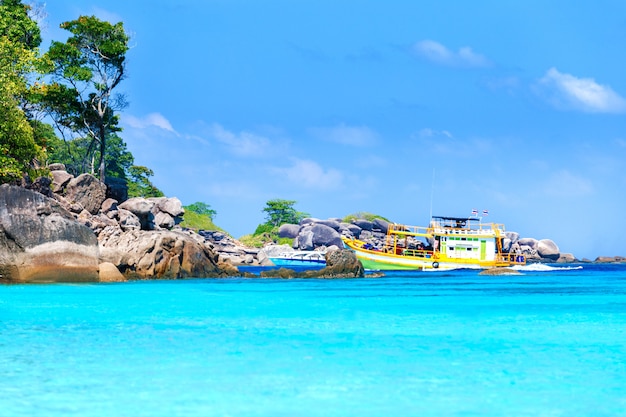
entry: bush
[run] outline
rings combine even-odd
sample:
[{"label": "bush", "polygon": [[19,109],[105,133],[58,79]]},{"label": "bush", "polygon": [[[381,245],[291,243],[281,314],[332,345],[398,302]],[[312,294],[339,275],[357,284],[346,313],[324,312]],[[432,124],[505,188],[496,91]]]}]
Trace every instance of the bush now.
[{"label": "bush", "polygon": [[268,241],[268,236],[262,234],[260,235],[247,235],[243,236],[238,239],[243,245],[250,247],[260,248],[270,241],[272,241],[270,238]]},{"label": "bush", "polygon": [[205,214],[199,214],[193,211],[186,210],[182,221],[179,226],[191,229],[197,231],[202,230],[217,231],[226,232],[214,224],[210,216]]},{"label": "bush", "polygon": [[392,222],[386,218],[382,216],[366,212],[356,212],[358,213],[351,214],[347,216],[342,219],[344,222],[349,223],[353,220],[360,219],[364,219],[370,221],[372,221],[378,218],[388,222]]}]

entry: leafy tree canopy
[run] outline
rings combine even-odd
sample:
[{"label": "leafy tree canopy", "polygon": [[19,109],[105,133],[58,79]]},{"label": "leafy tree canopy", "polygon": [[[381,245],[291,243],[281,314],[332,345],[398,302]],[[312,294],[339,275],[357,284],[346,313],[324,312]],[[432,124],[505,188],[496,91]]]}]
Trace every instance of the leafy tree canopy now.
[{"label": "leafy tree canopy", "polygon": [[[15,182],[21,179],[24,172],[34,174],[37,167],[36,159],[43,159],[43,151],[35,142],[32,128],[28,122],[26,115],[20,107],[20,102],[27,90],[26,76],[34,67],[35,55],[18,42],[13,42],[6,36],[0,36],[0,182]],[[0,22],[4,21],[4,17],[1,17]]]},{"label": "leafy tree canopy", "polygon": [[185,210],[193,212],[198,214],[207,216],[213,221],[217,213],[215,210],[211,209],[210,205],[203,202],[196,202],[189,205],[184,206]]},{"label": "leafy tree canopy", "polygon": [[20,0],[0,0],[0,37],[6,37],[11,43],[18,43],[27,49],[31,50],[36,48],[40,45],[42,40],[40,30],[36,22],[30,18],[29,13],[32,9],[31,6],[23,4]]},{"label": "leafy tree canopy", "polygon": [[128,197],[161,197],[165,195],[156,187],[152,184],[149,178],[154,175],[154,172],[150,169],[144,166],[131,166],[129,169]]},{"label": "leafy tree canopy", "polygon": [[61,27],[72,34],[65,43],[53,41],[49,50],[45,55],[41,69],[50,73],[54,82],[49,85],[43,85],[35,95],[42,109],[55,121],[55,126],[66,136],[88,138],[90,142],[82,159],[86,161],[98,157],[98,172],[101,180],[105,182],[107,142],[114,132],[119,132],[117,112],[127,105],[125,98],[122,94],[115,94],[116,88],[125,77],[125,55],[128,50],[129,37],[126,33],[122,23],[112,24],[94,17],[82,16],[76,20],[62,23]]},{"label": "leafy tree canopy", "polygon": [[280,199],[274,199],[266,202],[266,206],[263,210],[266,214],[266,223],[275,227],[288,223],[293,224],[297,224],[309,214],[297,211],[293,208],[297,201]]}]

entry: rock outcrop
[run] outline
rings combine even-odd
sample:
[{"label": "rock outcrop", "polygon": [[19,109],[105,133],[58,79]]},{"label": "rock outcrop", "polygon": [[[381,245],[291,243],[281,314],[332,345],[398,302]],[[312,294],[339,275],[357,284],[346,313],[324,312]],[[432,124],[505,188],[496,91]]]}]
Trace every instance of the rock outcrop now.
[{"label": "rock outcrop", "polygon": [[326,267],[316,270],[310,270],[299,272],[286,268],[282,268],[275,270],[270,270],[261,272],[261,277],[272,278],[361,278],[365,276],[363,266],[353,251],[346,249],[329,250],[326,254]]},{"label": "rock outcrop", "polygon": [[66,172],[61,164],[51,166],[52,179],[44,178],[28,185],[40,192],[19,187],[1,186],[0,191],[0,280],[8,282],[53,282],[68,281],[117,282],[129,279],[144,279],[229,276],[239,274],[236,268],[220,259],[212,244],[198,234],[178,228],[184,214],[182,203],[176,198],[136,198],[120,202],[109,196],[125,194],[119,190],[112,194],[107,192],[107,187],[90,174],[84,174],[75,178]]},{"label": "rock outcrop", "polygon": [[222,271],[217,264],[217,256],[200,240],[185,232],[165,230],[154,231],[134,230],[124,231],[114,228],[107,228],[99,235],[100,257],[102,261],[114,264],[127,279],[168,279],[194,277],[215,277],[232,275],[232,273]]},{"label": "rock outcrop", "polygon": [[70,180],[65,189],[64,197],[72,204],[78,204],[85,210],[92,214],[97,214],[106,198],[106,186],[92,175],[88,174],[83,174]]},{"label": "rock outcrop", "polygon": [[[372,221],[364,219],[355,219],[350,223],[343,222],[339,219],[322,220],[313,218],[306,218],[301,221],[299,225],[282,225],[280,229],[283,237],[294,236],[293,248],[300,250],[323,250],[333,245],[343,247],[341,236],[358,239],[370,244],[373,248],[382,249],[384,245],[389,222],[377,218]],[[570,254],[561,254],[558,246],[550,239],[521,238],[518,232],[506,232],[502,242],[503,252],[515,252],[525,255],[528,262],[575,262],[576,258]]]},{"label": "rock outcrop", "polygon": [[75,220],[71,213],[54,200],[46,197],[40,193],[19,187],[6,185],[0,186],[0,279],[9,282],[49,282],[98,281],[98,244],[95,234],[88,228]]}]

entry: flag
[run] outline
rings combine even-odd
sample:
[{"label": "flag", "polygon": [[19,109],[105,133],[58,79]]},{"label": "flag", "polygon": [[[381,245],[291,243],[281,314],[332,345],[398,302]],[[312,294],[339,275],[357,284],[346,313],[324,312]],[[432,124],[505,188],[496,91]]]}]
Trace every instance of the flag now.
[{"label": "flag", "polygon": [[483,216],[487,216],[489,214],[488,210],[483,210]]},{"label": "flag", "polygon": [[477,209],[473,209],[472,211],[472,215],[478,215],[478,211]]}]

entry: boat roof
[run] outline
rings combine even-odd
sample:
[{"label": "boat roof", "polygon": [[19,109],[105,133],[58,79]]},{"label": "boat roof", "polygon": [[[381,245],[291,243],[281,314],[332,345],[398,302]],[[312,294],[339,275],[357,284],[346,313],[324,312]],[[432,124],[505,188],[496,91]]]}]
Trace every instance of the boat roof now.
[{"label": "boat roof", "polygon": [[438,216],[432,216],[432,219],[444,220],[459,221],[480,221],[481,219],[477,217],[458,217]]}]

